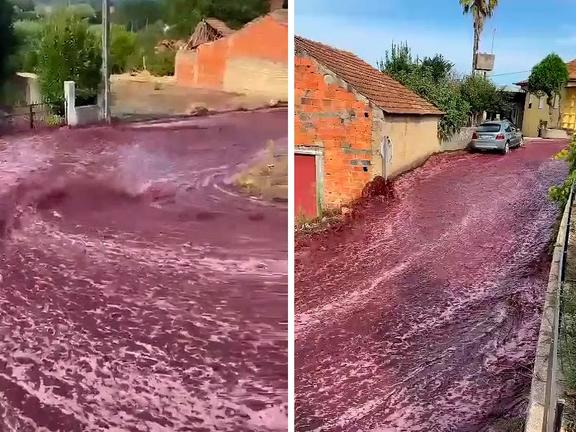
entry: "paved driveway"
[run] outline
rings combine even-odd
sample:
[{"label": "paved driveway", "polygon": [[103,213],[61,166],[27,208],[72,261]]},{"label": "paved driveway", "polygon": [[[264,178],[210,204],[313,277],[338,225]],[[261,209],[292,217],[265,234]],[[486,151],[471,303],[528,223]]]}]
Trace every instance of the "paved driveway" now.
[{"label": "paved driveway", "polygon": [[528,389],[549,262],[547,251],[557,213],[555,206],[547,200],[547,188],[562,181],[567,171],[564,163],[551,159],[566,143],[536,140],[506,156],[491,154],[458,154],[435,156],[425,165],[397,181],[398,199],[391,204],[374,203],[365,210],[362,219],[344,230],[303,242],[296,254],[296,347],[297,431],[477,431],[493,425],[504,416],[521,418]]},{"label": "paved driveway", "polygon": [[42,134],[14,136],[0,140],[0,277],[0,430],[10,431],[222,431],[285,430],[287,394],[287,282],[286,207],[253,201],[237,194],[229,182],[265,145],[267,139],[285,139],[287,132],[287,111],[230,114],[189,120],[47,132]]}]

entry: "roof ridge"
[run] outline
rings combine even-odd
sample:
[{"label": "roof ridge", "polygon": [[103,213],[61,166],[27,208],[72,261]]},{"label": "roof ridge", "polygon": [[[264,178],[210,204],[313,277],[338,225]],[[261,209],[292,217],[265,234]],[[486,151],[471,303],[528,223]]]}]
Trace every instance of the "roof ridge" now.
[{"label": "roof ridge", "polygon": [[299,39],[303,41],[322,46],[323,48],[353,56],[362,61],[363,61],[359,56],[350,51],[345,50],[338,48],[333,47],[324,43],[305,38],[301,36],[295,35],[295,39]]},{"label": "roof ridge", "polygon": [[304,52],[326,67],[342,79],[355,90],[387,113],[400,114],[439,115],[444,113],[435,106],[425,99],[387,74],[379,70],[355,54],[351,52],[335,48],[323,43],[318,42],[296,35],[295,40],[295,50]]}]

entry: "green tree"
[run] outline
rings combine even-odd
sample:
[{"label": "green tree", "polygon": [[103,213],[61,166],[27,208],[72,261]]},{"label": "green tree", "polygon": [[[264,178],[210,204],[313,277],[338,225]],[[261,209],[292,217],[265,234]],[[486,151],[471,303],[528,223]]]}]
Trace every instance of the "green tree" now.
[{"label": "green tree", "polygon": [[472,72],[476,71],[477,66],[476,55],[478,53],[481,35],[484,28],[485,23],[487,19],[493,16],[494,12],[498,5],[498,0],[458,0],[463,10],[464,14],[471,14],[473,18],[474,39],[473,50]]},{"label": "green tree", "polygon": [[459,82],[453,78],[452,63],[445,59],[440,55],[425,58],[421,60],[414,57],[408,45],[404,44],[392,44],[391,50],[386,52],[385,60],[379,62],[378,66],[382,72],[386,73],[437,107],[445,113],[440,121],[439,130],[440,138],[447,139],[467,124],[470,110],[470,105],[461,95]]},{"label": "green tree", "polygon": [[0,0],[0,85],[2,85],[4,81],[9,75],[11,71],[10,63],[10,59],[16,48],[16,39],[13,26],[14,14],[14,6],[7,0]]},{"label": "green tree", "polygon": [[[110,71],[114,74],[125,73],[129,68],[130,57],[138,50],[137,39],[136,33],[131,32],[125,29],[123,25],[116,24],[111,25],[110,40]],[[89,30],[95,35],[101,47],[102,33],[102,25],[92,25]]]},{"label": "green tree", "polygon": [[112,14],[112,18],[113,22],[124,26],[128,30],[136,32],[144,28],[161,20],[163,17],[162,3],[156,0],[126,0],[119,3]]},{"label": "green tree", "polygon": [[33,11],[35,7],[35,4],[33,0],[11,0],[12,4],[18,8],[18,10],[24,12]]},{"label": "green tree", "polygon": [[440,81],[444,79],[448,79],[453,70],[454,64],[439,54],[437,54],[433,57],[425,57],[422,62],[422,67],[428,70],[432,76],[435,81]]},{"label": "green tree", "polygon": [[546,95],[549,106],[552,106],[556,96],[560,97],[562,89],[566,86],[569,78],[569,74],[566,64],[558,55],[553,53],[545,57],[541,62],[534,66],[528,80],[528,90],[532,93],[542,96]]},{"label": "green tree", "polygon": [[42,24],[37,21],[31,21],[26,20],[22,21],[17,21],[14,23],[14,27],[17,43],[17,47],[13,63],[16,70],[27,72],[31,72],[35,70],[37,63],[37,53],[39,41],[42,33]]},{"label": "green tree", "polygon": [[266,0],[245,0],[241,1],[233,0],[212,0],[204,14],[206,18],[208,16],[217,18],[224,21],[232,28],[238,28],[242,26],[246,23],[268,12],[269,8],[269,2]]},{"label": "green tree", "polygon": [[48,102],[59,106],[63,100],[63,81],[71,80],[76,82],[77,99],[84,100],[94,98],[97,94],[100,81],[101,53],[99,42],[93,33],[89,31],[87,22],[65,12],[59,12],[49,17],[43,29],[39,45],[37,70],[42,93]]},{"label": "green tree", "polygon": [[461,91],[463,98],[469,103],[474,125],[477,124],[483,112],[490,112],[498,107],[500,95],[494,83],[487,79],[481,76],[472,74],[463,79],[461,86]]},{"label": "green tree", "polygon": [[165,21],[170,27],[170,37],[187,38],[201,19],[208,17],[213,17],[224,21],[232,28],[238,28],[250,21],[268,12],[269,4],[267,0],[245,0],[241,1],[235,0],[165,0]]},{"label": "green tree", "polygon": [[406,42],[397,44],[393,42],[390,51],[387,50],[385,54],[385,59],[380,61],[378,65],[381,71],[385,71],[389,75],[398,78],[411,74],[418,66],[418,59],[414,59],[410,48]]}]

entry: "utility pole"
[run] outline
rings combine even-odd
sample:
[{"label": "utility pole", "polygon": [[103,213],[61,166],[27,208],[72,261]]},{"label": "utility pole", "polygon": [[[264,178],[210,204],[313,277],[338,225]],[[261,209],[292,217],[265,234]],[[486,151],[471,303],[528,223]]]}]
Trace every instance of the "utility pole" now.
[{"label": "utility pole", "polygon": [[103,114],[106,123],[111,123],[110,98],[109,62],[110,40],[110,7],[109,0],[102,0],[102,79],[104,84],[103,105]]}]

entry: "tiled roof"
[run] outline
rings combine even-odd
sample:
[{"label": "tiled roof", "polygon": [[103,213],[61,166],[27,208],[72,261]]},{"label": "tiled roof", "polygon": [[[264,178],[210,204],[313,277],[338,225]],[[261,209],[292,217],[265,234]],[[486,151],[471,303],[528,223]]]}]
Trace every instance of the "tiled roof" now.
[{"label": "tiled roof", "polygon": [[295,41],[295,48],[297,53],[305,53],[326,67],[385,112],[393,114],[416,114],[421,115],[430,114],[441,115],[441,111],[433,105],[395,80],[370,65],[352,53],[330,47],[320,43],[296,36]]},{"label": "tiled roof", "polygon": [[227,26],[227,24],[220,20],[215,18],[206,18],[204,21],[223,36],[227,36],[235,32],[231,29]]},{"label": "tiled roof", "polygon": [[569,79],[572,80],[576,80],[576,59],[575,59],[568,63],[567,64],[569,75]]}]

